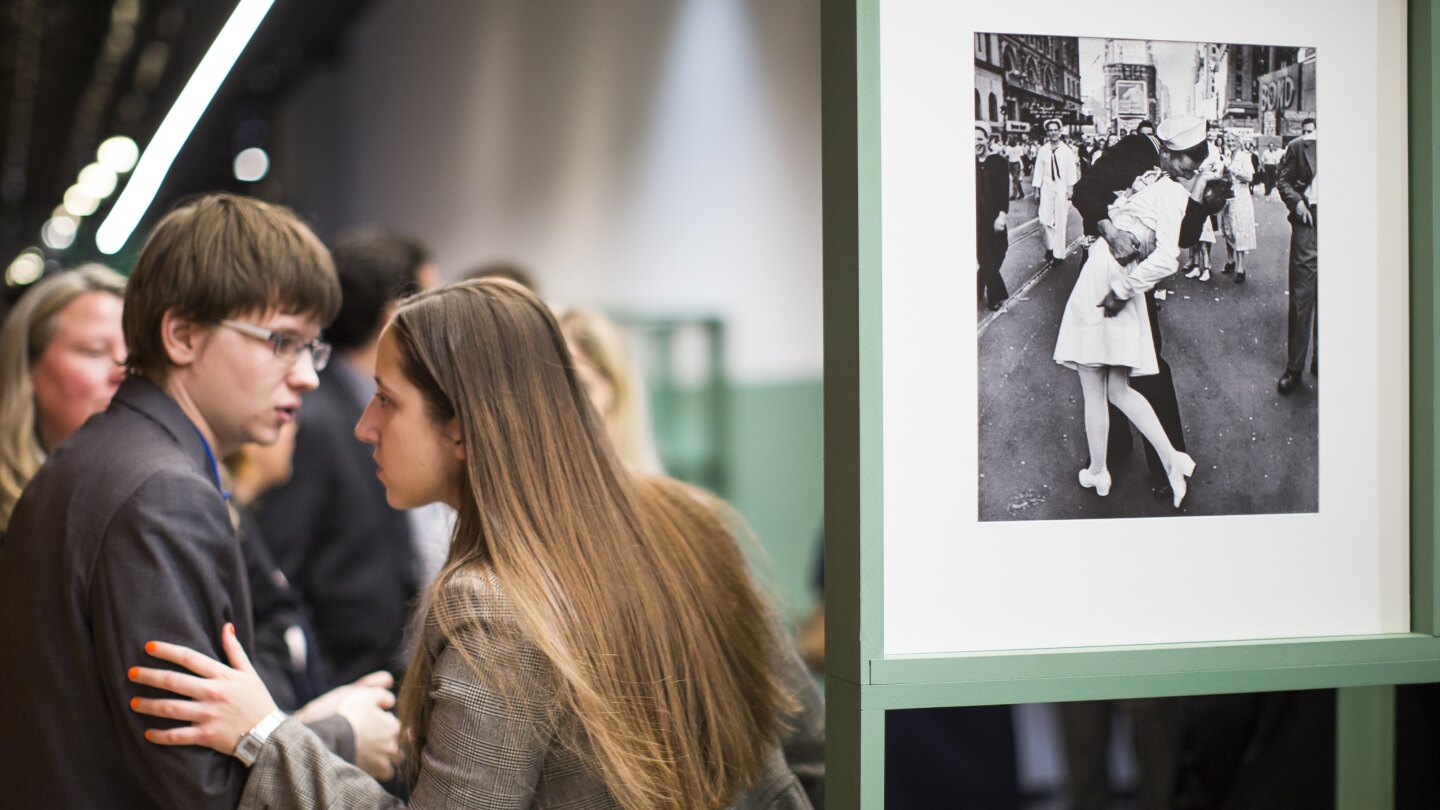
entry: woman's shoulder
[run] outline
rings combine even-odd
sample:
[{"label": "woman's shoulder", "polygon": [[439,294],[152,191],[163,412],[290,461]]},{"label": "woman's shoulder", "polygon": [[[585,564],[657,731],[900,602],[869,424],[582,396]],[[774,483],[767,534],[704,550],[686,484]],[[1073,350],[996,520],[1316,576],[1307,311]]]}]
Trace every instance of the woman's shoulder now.
[{"label": "woman's shoulder", "polygon": [[513,621],[514,613],[494,569],[487,565],[471,565],[448,572],[443,572],[432,595],[432,612],[439,615],[452,614],[458,611],[471,615],[475,619],[488,622],[501,621]]},{"label": "woman's shoulder", "polygon": [[533,653],[534,644],[521,629],[514,606],[507,597],[495,572],[486,565],[443,573],[430,595],[425,618],[425,643],[430,653],[438,657],[449,647],[466,657],[486,659],[496,663]]}]

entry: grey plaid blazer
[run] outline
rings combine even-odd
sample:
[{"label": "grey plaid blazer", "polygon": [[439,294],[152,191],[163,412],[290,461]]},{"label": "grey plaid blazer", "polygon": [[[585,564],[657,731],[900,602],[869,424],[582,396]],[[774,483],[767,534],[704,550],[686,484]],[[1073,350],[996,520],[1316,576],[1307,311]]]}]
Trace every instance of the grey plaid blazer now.
[{"label": "grey plaid blazer", "polygon": [[[411,791],[410,808],[549,808],[569,810],[608,810],[619,807],[597,775],[585,767],[577,754],[561,745],[552,730],[549,664],[532,644],[507,651],[503,661],[483,643],[465,644],[465,651],[486,669],[495,668],[518,680],[523,700],[504,700],[492,684],[477,683],[460,650],[445,645],[431,621],[425,629],[427,651],[435,657],[428,697],[432,702],[418,778]],[[251,770],[240,805],[243,810],[303,808],[402,808],[407,805],[387,793],[364,772],[333,755],[309,730],[291,718],[276,728]],[[803,666],[788,644],[780,668],[803,708],[789,720],[789,732],[771,750],[761,782],[746,791],[732,807],[738,810],[801,810],[823,806],[824,740],[822,701]],[[496,628],[512,627],[515,619],[492,577],[485,580],[476,577],[461,585],[493,596],[482,619]]]}]

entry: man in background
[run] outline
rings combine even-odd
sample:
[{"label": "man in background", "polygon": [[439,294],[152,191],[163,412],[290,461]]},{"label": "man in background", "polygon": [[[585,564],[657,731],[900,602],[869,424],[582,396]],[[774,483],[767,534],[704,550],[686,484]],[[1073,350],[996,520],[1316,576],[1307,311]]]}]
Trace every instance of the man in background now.
[{"label": "man in background", "polygon": [[[1302,123],[1302,135],[1288,145],[1279,167],[1276,186],[1289,211],[1288,218],[1292,228],[1289,257],[1288,355],[1285,371],[1276,384],[1280,395],[1289,395],[1299,386],[1307,354],[1310,354],[1311,375],[1318,374],[1318,321],[1316,308],[1318,280],[1317,224],[1318,220],[1318,177],[1315,118],[1306,118]],[[1311,354],[1312,341],[1316,350]]]},{"label": "man in background", "polygon": [[1008,297],[1008,291],[1000,272],[1008,247],[1009,169],[1007,160],[988,146],[989,124],[977,121],[975,125],[977,254],[978,293],[990,311],[995,311],[1001,308]]},{"label": "man in background", "polygon": [[1264,186],[1264,194],[1267,198],[1275,188],[1280,161],[1284,153],[1277,144],[1271,143],[1261,152],[1261,181]]},{"label": "man in background", "polygon": [[1018,138],[1012,136],[1005,150],[1006,157],[1013,187],[1010,196],[1010,200],[1019,200],[1024,198],[1023,183],[1023,160],[1025,151]]},{"label": "man in background", "polygon": [[293,474],[289,482],[267,493],[255,504],[256,518],[279,566],[299,593],[310,619],[328,675],[326,685],[346,683],[370,671],[387,670],[398,676],[403,668],[402,643],[411,605],[422,584],[422,566],[410,518],[387,505],[384,487],[376,477],[371,448],[354,438],[354,427],[374,392],[373,374],[379,335],[397,299],[434,285],[439,279],[424,250],[414,241],[371,227],[339,238],[332,251],[343,297],[340,310],[327,336],[335,348],[335,360],[320,374],[321,387],[305,399],[305,414],[297,432]]}]

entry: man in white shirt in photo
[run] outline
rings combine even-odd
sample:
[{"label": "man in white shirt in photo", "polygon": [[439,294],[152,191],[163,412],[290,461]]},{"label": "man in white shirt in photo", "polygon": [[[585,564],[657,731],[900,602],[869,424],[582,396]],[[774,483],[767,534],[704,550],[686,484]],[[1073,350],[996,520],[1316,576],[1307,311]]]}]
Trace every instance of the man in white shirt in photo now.
[{"label": "man in white shirt in photo", "polygon": [[1062,124],[1057,118],[1045,121],[1047,142],[1040,147],[1037,153],[1033,171],[1032,182],[1038,206],[1037,215],[1041,225],[1047,250],[1045,261],[1047,265],[1062,261],[1066,258],[1067,237],[1066,232],[1072,190],[1079,177],[1078,159],[1074,150],[1062,141]]},{"label": "man in white shirt in photo", "polygon": [[1007,161],[1012,183],[1011,200],[1018,200],[1024,197],[1022,178],[1023,174],[1023,159],[1025,151],[1018,138],[1012,137],[1004,152]]}]

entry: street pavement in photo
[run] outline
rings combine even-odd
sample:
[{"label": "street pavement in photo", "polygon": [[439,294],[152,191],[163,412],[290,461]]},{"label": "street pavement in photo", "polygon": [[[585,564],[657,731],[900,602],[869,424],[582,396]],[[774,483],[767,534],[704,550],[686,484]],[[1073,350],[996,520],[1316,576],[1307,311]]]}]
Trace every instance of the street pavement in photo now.
[{"label": "street pavement in photo", "polygon": [[[1169,293],[1159,310],[1164,356],[1172,366],[1188,451],[1198,464],[1181,510],[1154,491],[1164,481],[1150,477],[1142,453],[1143,438],[1124,420],[1112,421],[1111,429],[1132,432],[1132,452],[1107,460],[1114,482],[1107,498],[1077,484],[1077,474],[1088,458],[1078,375],[1052,360],[1061,314],[1082,265],[1078,247],[1053,268],[1043,269],[1044,247],[1032,197],[1011,203],[1011,242],[1002,271],[1012,296],[1001,311],[992,314],[977,302],[980,489],[980,520],[1036,520],[1315,512],[1318,506],[1317,378],[1306,371],[1300,388],[1287,397],[1275,390],[1286,360],[1287,269],[1290,228],[1278,193],[1264,197],[1255,189],[1258,247],[1247,255],[1246,283],[1234,284],[1234,275],[1220,272],[1227,257],[1221,236],[1212,250],[1213,270],[1208,283],[1175,274],[1157,286]],[[1082,233],[1079,216],[1072,209],[1067,236],[1073,243]]]}]

